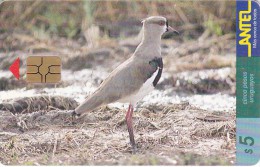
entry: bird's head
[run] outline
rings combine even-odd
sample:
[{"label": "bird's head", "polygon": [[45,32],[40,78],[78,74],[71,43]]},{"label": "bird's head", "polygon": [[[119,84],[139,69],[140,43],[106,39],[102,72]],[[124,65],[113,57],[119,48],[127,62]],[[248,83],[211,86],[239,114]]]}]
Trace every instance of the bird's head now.
[{"label": "bird's head", "polygon": [[142,21],[143,25],[145,31],[147,31],[155,33],[159,33],[160,35],[164,34],[164,33],[169,31],[173,32],[177,32],[178,33],[177,31],[170,26],[168,25],[168,21],[165,17],[159,16],[152,16],[147,18]]}]

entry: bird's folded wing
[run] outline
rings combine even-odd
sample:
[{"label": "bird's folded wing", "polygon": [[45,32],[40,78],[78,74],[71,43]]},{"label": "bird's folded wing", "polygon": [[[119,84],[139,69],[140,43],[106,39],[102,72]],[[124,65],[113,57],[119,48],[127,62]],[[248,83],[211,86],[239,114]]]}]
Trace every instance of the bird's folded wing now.
[{"label": "bird's folded wing", "polygon": [[159,69],[158,73],[153,84],[157,83],[161,75],[162,66],[162,62],[160,58],[149,61],[146,61],[142,59],[136,59],[133,56],[118,67],[105,79],[97,90],[93,94],[88,97],[84,103],[79,106],[76,110],[77,113],[81,113],[92,110],[102,105],[108,104],[117,101],[138,91],[146,81],[148,79]]},{"label": "bird's folded wing", "polygon": [[134,59],[125,64],[123,64],[123,67],[119,67],[118,70],[113,71],[109,77],[104,81],[100,87],[100,91],[106,97],[107,103],[110,103],[118,100],[122,98],[130,95],[134,93],[139,90],[146,81],[151,77],[152,77],[155,72],[158,71],[154,80],[153,85],[155,86],[159,80],[161,75],[163,66],[162,63],[162,59],[160,58],[156,58],[150,61],[138,60]]}]

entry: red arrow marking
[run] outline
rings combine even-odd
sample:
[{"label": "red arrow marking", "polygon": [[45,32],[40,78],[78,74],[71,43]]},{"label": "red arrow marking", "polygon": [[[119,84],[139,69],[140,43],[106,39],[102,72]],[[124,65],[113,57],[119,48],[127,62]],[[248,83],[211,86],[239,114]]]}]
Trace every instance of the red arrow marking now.
[{"label": "red arrow marking", "polygon": [[9,69],[18,80],[19,80],[20,74],[19,70],[20,66],[20,60],[18,57],[9,68]]}]

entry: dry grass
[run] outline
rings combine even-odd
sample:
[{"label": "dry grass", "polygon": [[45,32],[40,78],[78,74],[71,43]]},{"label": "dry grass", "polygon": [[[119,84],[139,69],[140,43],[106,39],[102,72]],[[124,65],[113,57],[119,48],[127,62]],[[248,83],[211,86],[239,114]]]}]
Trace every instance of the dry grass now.
[{"label": "dry grass", "polygon": [[235,42],[233,34],[228,34],[220,37],[214,36],[216,37],[208,37],[202,40],[199,39],[183,43],[179,45],[175,46],[170,50],[165,59],[165,61],[169,71],[176,72],[180,72],[189,70],[190,71],[194,70],[209,69],[214,69],[226,67],[230,67],[235,68]]},{"label": "dry grass", "polygon": [[27,97],[11,100],[11,101],[0,104],[0,110],[3,110],[12,112],[13,114],[20,113],[29,113],[40,110],[48,110],[55,109],[70,110],[76,108],[76,107],[78,104],[74,99],[66,97],[56,96],[37,96],[35,97]]},{"label": "dry grass", "polygon": [[[135,134],[138,147],[138,153],[132,156],[131,152],[126,125],[124,120],[125,112],[115,108],[109,108],[105,107],[89,113],[75,121],[72,120],[70,116],[71,112],[58,110],[46,111],[38,111],[31,113],[14,115],[9,112],[3,111],[0,112],[0,119],[5,121],[1,124],[0,143],[0,161],[4,164],[12,164],[35,165],[40,164],[67,165],[71,164],[76,165],[84,164],[93,165],[117,164],[126,165],[169,165],[202,164],[206,165],[217,164],[231,164],[234,162],[235,144],[235,121],[234,112],[227,114],[204,111],[192,106],[186,103],[167,106],[152,106],[153,112],[148,108],[138,109],[133,118]],[[214,115],[218,117],[218,119],[209,121],[196,118],[203,115],[206,117]]]},{"label": "dry grass", "polygon": [[20,2],[9,1],[7,2],[3,2],[0,7],[0,26],[4,30],[13,29],[13,27],[19,27],[30,31],[37,36],[44,38],[49,35],[54,35],[63,36],[71,38],[82,36],[82,32],[86,31],[92,24],[99,25],[105,29],[105,34],[109,35],[108,31],[113,32],[113,29],[125,24],[125,27],[132,20],[139,21],[147,16],[156,15],[162,15],[168,18],[171,24],[175,25],[179,31],[184,31],[185,37],[190,38],[197,37],[205,30],[209,31],[209,33],[220,35],[234,32],[235,14],[235,1],[231,1],[227,3],[223,1],[140,1],[75,1],[53,2],[45,3],[42,1],[32,2],[34,1]]}]

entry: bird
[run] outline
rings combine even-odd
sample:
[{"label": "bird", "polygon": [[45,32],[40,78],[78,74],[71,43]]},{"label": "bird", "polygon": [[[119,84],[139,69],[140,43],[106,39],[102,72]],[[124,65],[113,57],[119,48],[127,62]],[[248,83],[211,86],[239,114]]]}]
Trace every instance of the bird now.
[{"label": "bird", "polygon": [[137,102],[144,98],[148,94],[154,89],[161,77],[163,68],[163,62],[161,52],[161,38],[164,33],[169,31],[172,32],[178,32],[174,29],[168,25],[168,21],[165,17],[161,16],[150,16],[142,21],[142,38],[141,42],[137,47],[135,51],[131,57],[121,64],[111,72],[108,76],[100,85],[93,94],[89,95],[84,102],[79,105],[72,113],[73,116],[79,117],[83,114],[91,111],[97,108],[114,102],[129,103],[128,110],[125,117],[126,122],[129,135],[130,142],[133,152],[136,152],[137,148],[134,137],[132,121],[133,112]]}]

